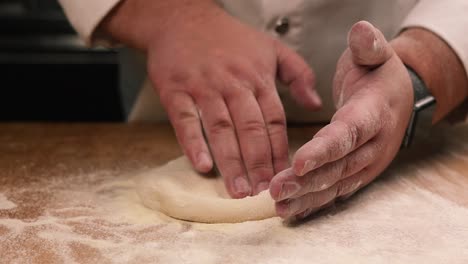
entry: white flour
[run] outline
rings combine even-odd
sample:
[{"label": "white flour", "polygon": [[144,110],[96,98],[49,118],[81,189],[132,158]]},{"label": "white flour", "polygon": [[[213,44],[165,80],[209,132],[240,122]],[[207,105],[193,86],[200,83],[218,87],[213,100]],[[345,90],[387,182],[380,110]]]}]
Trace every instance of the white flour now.
[{"label": "white flour", "polygon": [[[468,155],[468,144],[465,133],[450,138],[441,156],[429,157],[410,166],[401,165],[389,170],[384,177],[358,194],[353,199],[300,224],[288,225],[278,218],[234,224],[201,224],[178,221],[143,207],[135,191],[131,173],[118,175],[105,171],[87,175],[71,175],[60,182],[54,182],[53,188],[45,182],[33,184],[35,191],[53,194],[45,203],[47,208],[33,219],[24,219],[13,213],[7,217],[0,217],[0,263],[176,263],[389,263],[468,263],[468,219],[468,178],[465,159]],[[26,186],[0,195],[0,216],[21,209],[21,203],[15,208],[9,197],[30,191]]]},{"label": "white flour", "polygon": [[16,204],[8,200],[3,193],[0,193],[0,210],[7,210],[12,209],[16,207]]}]

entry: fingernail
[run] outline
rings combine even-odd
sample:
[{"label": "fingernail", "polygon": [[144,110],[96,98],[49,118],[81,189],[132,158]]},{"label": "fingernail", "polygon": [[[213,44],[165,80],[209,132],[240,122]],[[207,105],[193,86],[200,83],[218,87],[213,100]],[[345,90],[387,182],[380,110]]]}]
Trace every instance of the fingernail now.
[{"label": "fingernail", "polygon": [[380,50],[381,50],[381,48],[380,41],[375,37],[373,41],[373,43],[372,48],[374,52],[376,52]]},{"label": "fingernail", "polygon": [[306,160],[308,161],[305,161],[303,168],[301,171],[299,176],[302,176],[311,171],[314,169],[315,169],[316,163],[317,162],[310,160]]},{"label": "fingernail", "polygon": [[309,216],[313,213],[314,210],[311,208],[309,209],[308,209],[300,215],[302,216],[300,217],[305,218]]},{"label": "fingernail", "polygon": [[280,196],[279,194],[279,199],[282,200],[289,198],[295,194],[300,190],[300,186],[298,183],[294,182],[286,182],[281,185]]},{"label": "fingernail", "polygon": [[239,177],[234,180],[234,184],[236,192],[241,195],[246,195],[244,196],[250,195],[251,191],[250,185],[249,184],[246,179],[242,177]]},{"label": "fingernail", "polygon": [[308,209],[305,211],[297,215],[296,214],[296,219],[298,220],[302,220],[306,218],[312,214],[313,210],[311,207],[310,209]]},{"label": "fingernail", "polygon": [[200,152],[197,158],[197,165],[199,170],[203,172],[206,172],[210,170],[212,166],[212,162],[210,157],[207,153],[203,152]]},{"label": "fingernail", "polygon": [[269,189],[269,187],[270,183],[267,181],[263,181],[259,183],[258,183],[256,187],[256,192],[257,194],[265,190]]},{"label": "fingernail", "polygon": [[300,201],[296,199],[297,200],[291,200],[289,201],[288,212],[289,215],[292,216],[300,212],[301,208],[301,203]]},{"label": "fingernail", "polygon": [[322,102],[318,93],[316,92],[318,91],[313,90],[312,93],[312,99],[314,103],[315,104],[319,107],[322,106]]}]

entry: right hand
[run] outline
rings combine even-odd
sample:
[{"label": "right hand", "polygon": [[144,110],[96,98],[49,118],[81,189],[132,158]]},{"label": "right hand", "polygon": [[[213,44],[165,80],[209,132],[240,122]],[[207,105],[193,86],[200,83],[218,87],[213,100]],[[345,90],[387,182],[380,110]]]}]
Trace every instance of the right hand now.
[{"label": "right hand", "polygon": [[[224,180],[229,194],[234,198],[241,198],[268,189],[271,178],[277,173],[288,167],[288,147],[285,114],[275,86],[275,81],[277,74],[281,81],[289,85],[292,94],[302,106],[314,110],[321,106],[321,100],[314,89],[314,76],[312,71],[300,56],[269,36],[244,25],[214,5],[205,8],[202,15],[191,16],[191,10],[187,8],[186,13],[176,19],[166,21],[167,29],[151,36],[147,36],[146,50],[148,58],[148,72],[173,125],[179,142],[187,156],[198,171],[207,172],[212,169],[214,160]],[[207,143],[201,129],[205,131]]]}]

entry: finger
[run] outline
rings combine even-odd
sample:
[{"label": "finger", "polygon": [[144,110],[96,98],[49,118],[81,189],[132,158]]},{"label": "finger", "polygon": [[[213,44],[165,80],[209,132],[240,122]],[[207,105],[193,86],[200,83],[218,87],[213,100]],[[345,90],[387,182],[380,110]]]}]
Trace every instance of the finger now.
[{"label": "finger", "polygon": [[294,216],[295,218],[295,220],[303,220],[308,217],[323,209],[328,208],[334,206],[335,202],[334,200],[324,205],[317,208],[310,208]]},{"label": "finger", "polygon": [[296,175],[303,176],[308,172],[330,162],[340,159],[372,138],[378,133],[386,121],[382,117],[382,113],[388,111],[383,106],[380,99],[374,95],[363,95],[352,98],[341,108],[337,111],[333,118],[331,123],[323,128],[315,135],[313,139],[300,148],[295,154],[293,160],[293,168]]},{"label": "finger", "polygon": [[198,114],[198,110],[191,96],[183,92],[174,92],[167,96],[161,96],[161,99],[168,113],[169,118],[175,130],[176,136],[185,154],[189,159],[197,171],[205,173],[211,170],[213,166],[213,162],[207,145],[203,136],[201,122]]},{"label": "finger", "polygon": [[245,89],[235,89],[238,91],[226,94],[226,102],[235,127],[245,168],[253,190],[252,194],[257,194],[262,191],[268,189],[270,181],[274,174],[269,136],[261,110],[255,97],[251,90]]},{"label": "finger", "polygon": [[[370,166],[366,167],[358,172],[352,175],[341,180],[335,184],[337,187],[337,198],[343,200],[348,198],[360,189],[372,182],[375,178],[383,172],[388,165],[388,162],[379,162],[382,160],[388,160],[387,153],[379,156],[378,160],[377,160]],[[390,156],[394,156],[391,153]]]},{"label": "finger", "polygon": [[278,75],[280,80],[289,87],[292,97],[301,105],[307,109],[313,110],[317,110],[321,108],[322,102],[318,94],[315,89],[315,76],[312,70],[302,58],[295,52],[277,40],[276,45],[278,57]]},{"label": "finger", "polygon": [[322,209],[325,205],[318,208],[310,208],[302,212],[295,215],[293,219],[294,220],[298,221],[306,219],[306,218]]},{"label": "finger", "polygon": [[387,41],[381,31],[368,22],[364,21],[361,21],[353,25],[348,35],[348,44],[352,54],[353,62],[358,65],[365,66],[372,66],[374,67],[383,64],[393,56],[393,49]]},{"label": "finger", "polygon": [[[281,101],[276,91],[271,92],[271,89],[262,89],[257,99],[265,121],[269,138],[271,149],[274,172],[277,173],[289,167],[289,156],[286,118]],[[273,80],[271,85],[274,85]]]},{"label": "finger", "polygon": [[342,180],[335,184],[337,190],[336,195],[337,199],[342,200],[347,199],[355,193],[362,188],[367,185],[375,179],[374,175],[379,174],[374,172],[376,167],[370,168],[368,167],[349,177]]},{"label": "finger", "polygon": [[307,194],[296,199],[290,199],[278,202],[275,204],[277,215],[283,218],[288,218],[310,209],[315,210],[331,202],[336,198],[337,190],[338,186],[334,186],[321,192]]},{"label": "finger", "polygon": [[203,126],[210,144],[211,150],[218,169],[224,180],[227,191],[232,198],[242,198],[251,194],[252,192],[243,163],[236,135],[235,128],[227,107],[222,97],[218,95],[211,95],[200,98],[197,102],[201,113]]},{"label": "finger", "polygon": [[372,168],[366,168],[355,174],[338,182],[334,185],[327,189],[319,192],[313,192],[297,198],[281,201],[276,204],[277,215],[283,218],[288,218],[309,210],[315,211],[326,206],[327,204],[332,203],[337,199],[351,196],[363,187],[369,184],[374,178],[372,175],[376,175],[375,172],[379,168],[376,167]]},{"label": "finger", "polygon": [[362,170],[374,162],[382,151],[380,144],[375,140],[371,140],[350,154],[339,160],[327,164],[319,168],[308,173],[302,177],[296,176],[292,170],[287,170],[275,176],[271,183],[270,191],[272,198],[276,201],[300,197],[308,193],[322,191],[332,186],[341,180],[346,178]]}]

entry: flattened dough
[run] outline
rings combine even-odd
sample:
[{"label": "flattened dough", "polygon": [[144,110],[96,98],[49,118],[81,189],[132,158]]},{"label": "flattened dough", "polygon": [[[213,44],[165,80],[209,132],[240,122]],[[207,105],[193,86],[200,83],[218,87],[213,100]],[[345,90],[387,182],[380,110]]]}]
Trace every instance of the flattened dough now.
[{"label": "flattened dough", "polygon": [[142,173],[137,179],[137,191],[144,205],[152,209],[160,211],[167,215],[178,219],[196,222],[211,223],[235,223],[253,220],[260,220],[276,216],[274,202],[268,191],[264,191],[257,196],[240,199],[233,199],[229,198],[225,190],[222,180],[218,177],[213,177],[202,175],[193,170],[187,158],[185,157],[180,157],[161,167]]}]

